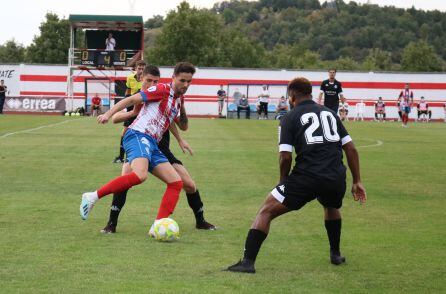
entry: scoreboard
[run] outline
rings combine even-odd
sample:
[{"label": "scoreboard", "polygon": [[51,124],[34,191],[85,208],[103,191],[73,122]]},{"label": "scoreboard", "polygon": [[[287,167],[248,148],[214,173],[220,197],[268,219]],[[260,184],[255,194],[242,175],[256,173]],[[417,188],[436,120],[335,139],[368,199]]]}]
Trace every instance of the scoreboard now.
[{"label": "scoreboard", "polygon": [[81,50],[81,65],[86,65],[100,67],[126,66],[127,54],[125,51],[117,51],[85,50]]}]

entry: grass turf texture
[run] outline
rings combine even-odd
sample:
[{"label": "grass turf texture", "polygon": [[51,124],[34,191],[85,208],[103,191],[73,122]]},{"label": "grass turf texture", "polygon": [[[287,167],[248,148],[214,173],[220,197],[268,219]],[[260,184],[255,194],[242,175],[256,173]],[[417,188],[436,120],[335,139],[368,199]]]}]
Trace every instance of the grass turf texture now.
[{"label": "grass turf texture", "polygon": [[[78,118],[6,115],[0,117],[0,241],[0,292],[67,293],[88,292],[218,293],[244,292],[248,293],[281,292],[307,293],[324,292],[394,292],[446,292],[444,259],[446,259],[445,172],[446,124],[410,124],[410,128],[402,129],[399,123],[345,123],[360,152],[362,175],[369,197],[368,203],[362,207],[352,201],[349,191],[344,199],[342,249],[348,265],[336,267],[329,264],[327,240],[320,205],[315,200],[298,212],[290,213],[273,221],[271,232],[257,258],[257,275],[243,275],[220,271],[241,257],[247,231],[262,201],[278,181],[277,121],[220,120],[192,119],[190,129],[184,136],[197,153],[192,157],[180,154],[176,142],[172,142],[173,149],[193,176],[204,200],[206,218],[221,229],[211,232],[194,230],[194,219],[183,192],[173,218],[180,224],[181,241],[170,244],[156,242],[146,236],[166,187],[151,176],[148,181],[130,191],[115,235],[103,235],[98,232],[107,222],[111,197],[107,197],[98,202],[87,221],[83,222],[78,215],[81,192],[94,190],[120,173],[120,165],[110,163],[118,152],[119,137],[122,127],[118,125],[98,126],[92,118]],[[7,133],[20,131],[69,120],[69,122],[4,137]],[[385,143],[378,147],[362,147],[375,144],[378,139]]]}]

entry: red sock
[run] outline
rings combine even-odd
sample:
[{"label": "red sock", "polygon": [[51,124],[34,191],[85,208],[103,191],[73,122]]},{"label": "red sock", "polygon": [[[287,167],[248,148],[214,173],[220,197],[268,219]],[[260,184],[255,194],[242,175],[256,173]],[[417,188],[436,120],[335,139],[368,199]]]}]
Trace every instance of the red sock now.
[{"label": "red sock", "polygon": [[97,190],[98,197],[101,198],[109,194],[114,193],[118,193],[129,189],[133,186],[137,185],[141,183],[141,181],[137,175],[133,172],[131,173],[126,175],[120,176],[112,180]]},{"label": "red sock", "polygon": [[179,198],[179,195],[181,191],[183,185],[183,181],[176,181],[178,182],[169,183],[162,199],[156,220],[169,217],[174,211],[175,208]]}]

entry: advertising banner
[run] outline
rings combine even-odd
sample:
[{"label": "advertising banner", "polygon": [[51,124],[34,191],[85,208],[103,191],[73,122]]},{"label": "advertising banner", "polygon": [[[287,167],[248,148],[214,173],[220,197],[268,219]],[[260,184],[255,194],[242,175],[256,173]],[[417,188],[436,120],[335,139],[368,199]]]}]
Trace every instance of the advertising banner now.
[{"label": "advertising banner", "polygon": [[7,95],[5,102],[3,111],[20,112],[61,112],[65,111],[66,106],[65,97],[50,97],[45,98],[35,97],[8,97]]}]

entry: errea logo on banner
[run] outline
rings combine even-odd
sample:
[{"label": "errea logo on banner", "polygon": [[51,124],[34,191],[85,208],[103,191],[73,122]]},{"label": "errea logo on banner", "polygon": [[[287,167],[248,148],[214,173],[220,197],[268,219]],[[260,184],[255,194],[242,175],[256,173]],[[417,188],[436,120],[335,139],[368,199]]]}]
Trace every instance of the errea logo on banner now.
[{"label": "errea logo on banner", "polygon": [[7,106],[12,109],[19,109],[21,107],[22,103],[19,99],[17,99],[11,98],[6,101]]},{"label": "errea logo on banner", "polygon": [[27,110],[55,110],[56,108],[56,100],[54,99],[32,99],[34,98],[17,99],[11,98],[6,102],[9,108],[14,109],[19,109],[21,108]]}]

